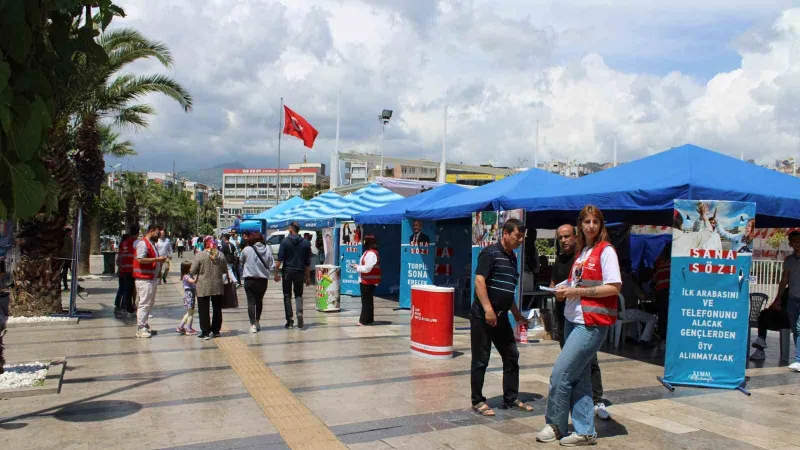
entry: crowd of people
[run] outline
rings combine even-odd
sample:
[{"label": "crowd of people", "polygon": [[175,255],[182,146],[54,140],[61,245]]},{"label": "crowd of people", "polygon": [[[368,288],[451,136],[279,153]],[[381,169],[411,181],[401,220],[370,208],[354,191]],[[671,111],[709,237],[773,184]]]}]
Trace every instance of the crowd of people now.
[{"label": "crowd of people", "polygon": [[[136,337],[148,338],[157,333],[149,324],[158,286],[167,283],[174,247],[180,260],[189,245],[194,253],[190,261],[183,261],[180,266],[180,281],[183,287],[185,313],[175,331],[182,335],[196,335],[201,339],[209,340],[219,336],[223,319],[222,310],[238,304],[236,289],[243,288],[247,301],[251,333],[260,332],[263,301],[270,278],[282,283],[287,329],[294,328],[295,313],[298,327],[303,329],[303,288],[312,282],[310,271],[312,254],[309,240],[299,236],[300,228],[296,223],[291,223],[287,237],[281,241],[278,254],[274,255],[261,232],[249,232],[239,235],[234,231],[221,235],[218,239],[212,236],[193,236],[187,239],[178,236],[173,243],[161,226],[151,225],[141,234],[138,226],[134,226],[122,238],[118,251],[119,285],[115,301],[115,314],[136,317],[137,326]],[[192,327],[195,311],[199,316],[200,328],[199,332]]]}]

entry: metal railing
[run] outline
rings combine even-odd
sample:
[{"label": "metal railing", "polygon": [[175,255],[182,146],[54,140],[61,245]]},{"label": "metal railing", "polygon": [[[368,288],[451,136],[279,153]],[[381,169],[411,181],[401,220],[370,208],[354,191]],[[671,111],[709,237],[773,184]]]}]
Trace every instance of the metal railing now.
[{"label": "metal railing", "polygon": [[778,287],[783,271],[783,261],[777,260],[753,260],[750,273],[751,279],[750,290],[751,293],[763,293],[768,295],[769,303],[777,296]]}]

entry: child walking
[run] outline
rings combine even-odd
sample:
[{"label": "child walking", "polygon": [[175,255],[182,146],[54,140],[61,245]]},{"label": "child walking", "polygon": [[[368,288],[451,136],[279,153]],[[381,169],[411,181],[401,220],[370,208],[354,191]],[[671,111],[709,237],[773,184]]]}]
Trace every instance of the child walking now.
[{"label": "child walking", "polygon": [[197,279],[190,276],[191,262],[185,260],[181,265],[181,278],[183,283],[184,293],[184,305],[186,312],[176,331],[182,335],[196,335],[197,331],[192,328],[193,316],[194,316],[196,299],[196,283]]}]

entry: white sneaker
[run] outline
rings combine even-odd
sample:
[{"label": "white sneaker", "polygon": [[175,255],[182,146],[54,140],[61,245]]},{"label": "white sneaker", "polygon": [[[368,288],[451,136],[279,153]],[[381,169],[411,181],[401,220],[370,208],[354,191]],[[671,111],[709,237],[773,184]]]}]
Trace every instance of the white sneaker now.
[{"label": "white sneaker", "polygon": [[800,372],[800,362],[793,362],[793,363],[789,365],[789,369],[792,371],[796,372]]},{"label": "white sneaker", "polygon": [[552,425],[548,424],[536,435],[536,441],[546,443],[553,442],[559,439],[555,429]]},{"label": "white sneaker", "polygon": [[250,333],[257,333],[258,331],[258,329],[256,325],[254,323],[250,328]]},{"label": "white sneaker", "polygon": [[763,360],[766,358],[764,350],[761,348],[756,348],[750,356],[749,358],[752,360],[759,361]]},{"label": "white sneaker", "polygon": [[604,403],[600,402],[594,405],[594,415],[603,420],[607,420],[611,417],[609,412],[607,411],[606,406]]},{"label": "white sneaker", "polygon": [[754,348],[758,349],[762,349],[762,350],[767,348],[767,344],[764,339],[763,339],[759,337],[750,345]]},{"label": "white sneaker", "polygon": [[151,337],[151,333],[147,328],[141,327],[143,328],[138,328],[135,337],[140,338],[149,338]]},{"label": "white sneaker", "polygon": [[573,432],[573,433],[565,437],[560,440],[560,446],[570,447],[592,445],[596,445],[596,435],[580,435]]}]

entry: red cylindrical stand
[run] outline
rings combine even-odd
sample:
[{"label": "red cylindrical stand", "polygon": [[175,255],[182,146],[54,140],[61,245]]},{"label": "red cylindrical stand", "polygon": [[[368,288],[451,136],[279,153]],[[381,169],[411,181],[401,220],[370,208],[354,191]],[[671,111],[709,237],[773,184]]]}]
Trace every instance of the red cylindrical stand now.
[{"label": "red cylindrical stand", "polygon": [[411,291],[411,329],[410,350],[412,354],[431,359],[453,359],[453,323],[454,289],[429,285],[414,285]]}]

